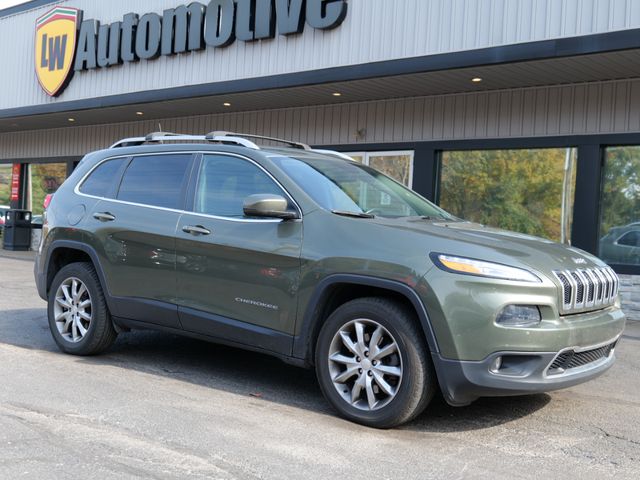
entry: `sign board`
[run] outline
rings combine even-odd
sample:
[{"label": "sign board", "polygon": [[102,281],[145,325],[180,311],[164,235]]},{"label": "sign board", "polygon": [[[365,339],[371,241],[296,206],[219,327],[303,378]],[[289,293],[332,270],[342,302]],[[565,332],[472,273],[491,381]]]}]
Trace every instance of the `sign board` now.
[{"label": "sign board", "polygon": [[37,78],[43,90],[51,97],[60,94],[69,81],[74,71],[73,62],[76,46],[77,29],[78,21],[81,16],[81,11],[74,8],[56,7],[37,19],[36,24],[35,53],[35,63]]},{"label": "sign board", "polygon": [[112,67],[123,64],[178,54],[184,54],[207,48],[225,48],[236,41],[253,42],[275,39],[276,34],[287,36],[303,33],[306,24],[313,29],[328,30],[338,27],[346,18],[348,7],[347,0],[212,0],[206,5],[196,1],[157,13],[126,13],[121,20],[105,25],[94,19],[83,20],[83,11],[70,7],[54,7],[36,21],[35,63],[38,79],[44,91],[51,96],[60,95],[71,79],[74,72]]},{"label": "sign board", "polygon": [[20,192],[20,182],[21,164],[17,163],[13,164],[12,173],[11,184],[10,201],[18,201]]}]

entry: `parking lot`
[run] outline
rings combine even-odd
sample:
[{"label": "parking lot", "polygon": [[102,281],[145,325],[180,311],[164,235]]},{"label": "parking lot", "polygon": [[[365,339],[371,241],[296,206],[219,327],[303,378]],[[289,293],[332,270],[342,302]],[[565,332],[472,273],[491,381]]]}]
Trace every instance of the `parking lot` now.
[{"label": "parking lot", "polygon": [[630,322],[617,351],[618,363],[596,381],[563,391],[526,397],[483,399],[466,408],[450,408],[439,398],[415,421],[399,429],[379,432],[338,419],[323,399],[312,372],[288,366],[272,358],[163,333],[137,332],[121,335],[109,354],[84,359],[59,353],[49,333],[44,302],[36,295],[29,254],[20,259],[0,256],[0,478],[292,478],[406,479],[453,478],[638,478],[640,464],[640,322]]}]

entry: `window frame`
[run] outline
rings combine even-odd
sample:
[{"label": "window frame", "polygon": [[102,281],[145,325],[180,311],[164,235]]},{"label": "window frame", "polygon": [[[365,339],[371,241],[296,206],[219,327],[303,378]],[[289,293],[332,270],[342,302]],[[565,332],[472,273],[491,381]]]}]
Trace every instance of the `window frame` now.
[{"label": "window frame", "polygon": [[[117,155],[103,158],[90,168],[75,185],[73,190],[76,195],[119,203],[123,204],[181,213],[185,213],[186,192],[193,173],[196,152],[180,150],[178,151],[156,152],[148,152],[130,155]],[[171,208],[149,204],[144,204],[118,199],[117,197],[125,172],[134,158],[144,156],[158,156],[161,155],[190,155],[191,157],[188,161],[190,165],[186,169],[186,181],[181,191],[181,195],[180,208]],[[108,161],[117,159],[124,158],[126,159],[122,167],[118,173],[110,197],[97,196],[84,193],[78,190],[83,183],[99,166]]]},{"label": "window frame", "polygon": [[241,161],[246,161],[255,166],[268,176],[283,193],[283,195],[290,203],[298,213],[298,218],[286,221],[302,221],[303,217],[303,211],[295,199],[283,185],[264,166],[247,156],[242,155],[229,152],[209,151],[199,151],[194,159],[191,177],[186,193],[185,212],[194,215],[221,220],[238,222],[282,223],[285,219],[269,218],[262,218],[232,217],[209,214],[195,211],[196,194],[202,169],[203,160],[206,155],[213,155],[230,157],[239,159]]},{"label": "window frame", "polygon": [[[133,205],[176,211],[183,211],[184,209],[186,192],[192,173],[194,158],[193,152],[184,152],[178,151],[176,152],[164,152],[144,153],[130,156],[125,166],[121,172],[117,184],[117,188],[114,195],[110,200],[115,200],[122,203]],[[180,192],[178,198],[178,206],[174,208],[148,203],[141,203],[124,200],[118,198],[122,185],[122,183],[128,170],[133,162],[137,158],[144,157],[167,156],[167,155],[182,156],[189,156],[185,170],[185,174],[180,187]]]},{"label": "window frame", "polygon": [[[112,157],[98,163],[83,177],[76,187],[79,193],[86,196],[94,198],[102,198],[111,200],[115,199],[115,194],[116,196],[124,172],[128,166],[131,160],[131,156],[118,156],[116,157]],[[81,190],[86,181],[92,176],[99,167],[110,161],[117,161],[122,160],[123,162],[118,169],[114,177],[115,180],[105,194],[105,196],[100,196],[87,193]]]}]

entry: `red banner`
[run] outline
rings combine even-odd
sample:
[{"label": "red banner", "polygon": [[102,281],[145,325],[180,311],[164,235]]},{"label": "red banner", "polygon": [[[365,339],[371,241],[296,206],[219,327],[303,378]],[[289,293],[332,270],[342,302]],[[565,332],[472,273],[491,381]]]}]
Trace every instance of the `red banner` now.
[{"label": "red banner", "polygon": [[10,200],[15,201],[19,200],[20,184],[20,180],[21,164],[15,163],[17,164],[13,164],[11,186],[11,193]]}]

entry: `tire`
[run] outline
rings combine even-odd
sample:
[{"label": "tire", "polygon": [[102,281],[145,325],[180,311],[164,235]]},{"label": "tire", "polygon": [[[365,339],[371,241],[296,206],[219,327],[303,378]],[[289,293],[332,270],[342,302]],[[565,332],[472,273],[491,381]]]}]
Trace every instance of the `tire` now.
[{"label": "tire", "polygon": [[[346,419],[374,428],[391,428],[411,420],[424,410],[433,397],[437,387],[437,381],[428,350],[414,313],[399,303],[383,298],[372,297],[353,300],[339,307],[329,316],[318,336],[315,354],[316,373],[322,392],[331,405]],[[362,342],[358,342],[358,329],[361,333]]]},{"label": "tire", "polygon": [[49,326],[53,337],[60,350],[66,353],[84,356],[97,354],[109,348],[117,337],[98,276],[92,264],[88,263],[73,263],[65,266],[55,276],[48,295],[48,314]]}]

